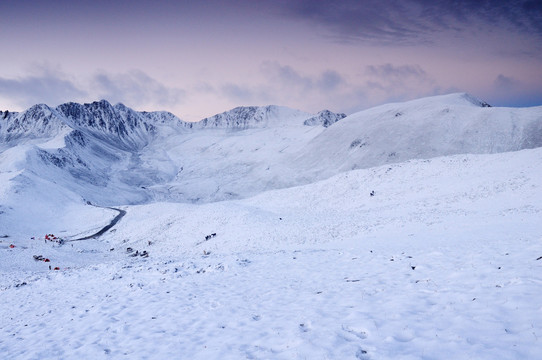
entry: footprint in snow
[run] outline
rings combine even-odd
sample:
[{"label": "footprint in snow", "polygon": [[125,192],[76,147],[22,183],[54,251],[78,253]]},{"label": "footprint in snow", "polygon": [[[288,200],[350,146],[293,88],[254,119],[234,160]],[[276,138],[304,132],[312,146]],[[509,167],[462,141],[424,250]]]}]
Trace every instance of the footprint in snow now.
[{"label": "footprint in snow", "polygon": [[368,355],[367,351],[361,348],[359,348],[356,353],[355,355],[357,359],[362,360],[368,360],[371,358]]},{"label": "footprint in snow", "polygon": [[305,332],[307,332],[311,330],[312,329],[312,325],[310,321],[309,321],[299,324],[299,327],[300,331]]},{"label": "footprint in snow", "polygon": [[[349,342],[355,342],[366,339],[368,336],[368,332],[365,328],[344,325],[342,327],[343,332],[340,335],[343,339]],[[356,359],[363,360],[369,360],[370,358],[367,351],[359,346],[355,355]]]},{"label": "footprint in snow", "polygon": [[347,332],[348,334],[353,335],[358,338],[361,339],[366,339],[368,336],[368,332],[366,329],[362,328],[349,326],[343,325],[342,327],[343,331]]},{"label": "footprint in snow", "polygon": [[239,266],[243,266],[244,267],[248,266],[251,262],[250,260],[246,259],[237,259],[237,262]]}]

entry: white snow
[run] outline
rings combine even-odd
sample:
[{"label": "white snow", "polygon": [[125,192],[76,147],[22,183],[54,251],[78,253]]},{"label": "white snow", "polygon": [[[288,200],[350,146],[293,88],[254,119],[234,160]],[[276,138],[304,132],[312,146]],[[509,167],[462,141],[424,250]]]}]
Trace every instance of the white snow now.
[{"label": "white snow", "polygon": [[59,134],[47,141],[40,143],[36,144],[39,148],[49,150],[54,149],[58,149],[62,148],[66,146],[65,137],[72,131],[68,129],[62,129],[59,133]]},{"label": "white snow", "polygon": [[[166,113],[154,114],[159,136],[139,153],[120,153],[115,161],[98,155],[114,153],[112,147],[101,153],[89,148],[74,149],[82,159],[105,172],[114,178],[90,184],[70,178],[64,172],[38,160],[43,148],[63,150],[62,143],[49,137],[20,143],[0,152],[0,357],[7,359],[170,359],[537,359],[542,351],[542,207],[542,149],[525,146],[525,134],[537,138],[541,109],[481,109],[476,99],[458,94],[401,104],[392,104],[352,115],[327,128],[302,126],[305,116],[295,115],[295,125],[275,120],[239,131],[209,128],[175,131],[166,121],[177,121]],[[43,238],[52,233],[69,241],[97,232],[117,215],[117,211],[85,203],[83,196],[93,195],[127,212],[124,218],[100,238],[59,244]],[[372,158],[357,153],[366,147],[350,148],[351,142],[370,133]],[[466,139],[491,139],[491,149],[474,144],[449,145],[464,135]],[[434,141],[435,135],[444,140],[433,153],[422,143]],[[409,124],[428,133],[392,132]],[[426,121],[446,107],[452,115],[439,115],[437,123]],[[385,155],[376,166],[370,163],[384,150]],[[142,178],[155,181],[141,190]],[[508,148],[521,143],[527,148],[518,151]],[[398,151],[395,159],[386,158],[391,150]],[[140,196],[140,205],[125,205]],[[46,257],[50,262],[34,260],[33,255]],[[131,110],[115,105],[127,115]]]},{"label": "white snow", "polygon": [[[317,358],[356,359],[437,359],[498,359],[536,358],[541,351],[542,319],[542,259],[542,228],[539,222],[542,214],[542,148],[495,155],[462,155],[415,161],[350,172],[311,185],[268,192],[249,199],[199,205],[164,203],[124,207],[129,214],[103,239],[69,243],[58,248],[41,240],[2,239],[0,338],[0,352],[7,358],[87,358],[294,359]],[[35,262],[31,255],[45,255],[61,271],[49,271],[47,263]],[[71,219],[82,228],[99,227],[99,220]],[[125,248],[150,252],[149,258],[130,257]]]}]

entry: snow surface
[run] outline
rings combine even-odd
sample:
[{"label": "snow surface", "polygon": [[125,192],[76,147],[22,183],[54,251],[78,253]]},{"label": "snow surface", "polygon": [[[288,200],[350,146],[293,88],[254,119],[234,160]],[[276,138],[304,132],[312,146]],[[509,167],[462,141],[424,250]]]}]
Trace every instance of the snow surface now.
[{"label": "snow surface", "polygon": [[[138,113],[117,103],[65,104],[53,109],[40,104],[22,113],[11,113],[0,120],[0,341],[0,357],[7,359],[137,358],[142,359],[537,359],[542,351],[542,121],[542,107],[523,109],[492,108],[466,94],[454,94],[375,108],[346,117],[320,112],[317,116],[282,107],[238,108],[192,126],[165,112]],[[104,204],[127,211],[121,221],[100,238],[77,241],[102,229],[119,213]],[[52,233],[66,240],[64,244],[48,241],[43,236]],[[34,260],[39,254],[51,262]]]},{"label": "snow surface", "polygon": [[[462,155],[414,161],[343,173],[325,181],[299,187],[268,192],[248,199],[205,204],[161,203],[123,207],[128,215],[102,239],[53,245],[40,239],[0,238],[1,275],[0,352],[10,359],[106,358],[269,359],[445,359],[536,359],[542,350],[542,260],[537,260],[542,254],[542,149],[491,155]],[[102,221],[73,218],[75,228],[99,227]],[[43,254],[62,270],[49,272],[47,263],[33,261],[32,255]],[[127,247],[151,253],[148,258],[128,256]]]}]

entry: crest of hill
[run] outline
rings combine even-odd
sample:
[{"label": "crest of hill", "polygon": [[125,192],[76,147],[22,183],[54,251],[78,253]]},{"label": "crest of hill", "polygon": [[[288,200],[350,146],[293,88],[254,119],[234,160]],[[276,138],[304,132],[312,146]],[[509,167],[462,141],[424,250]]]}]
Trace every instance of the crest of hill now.
[{"label": "crest of hill", "polygon": [[273,105],[268,106],[255,106],[237,107],[231,110],[203,119],[199,122],[193,123],[192,127],[196,129],[200,128],[207,129],[219,129],[242,130],[257,128],[262,128],[306,125],[307,126],[315,126],[319,125],[327,127],[347,116],[344,114],[336,114],[328,110],[324,110],[315,115],[286,107]]},{"label": "crest of hill", "polygon": [[[402,103],[386,104],[350,115],[312,140],[301,155],[296,159],[295,166],[313,173],[320,173],[325,177],[336,171],[346,171],[358,168],[365,168],[408,160],[469,153],[473,154],[496,153],[514,151],[542,146],[542,107],[524,108],[508,108],[494,107],[465,93],[456,93],[447,95],[424,98]],[[321,149],[325,149],[324,155]]]},{"label": "crest of hill", "polygon": [[[35,176],[50,181],[53,187],[63,187],[94,203],[111,205],[157,201],[206,202],[243,198],[274,189],[296,186],[328,178],[341,172],[412,160],[467,153],[476,154],[505,152],[542,147],[542,107],[524,108],[494,108],[467,94],[459,93],[379,106],[347,116],[324,111],[316,115],[279,106],[239,107],[195,123],[184,122],[168,112],[137,112],[121,104],[112,105],[106,101],[85,104],[67,103],[53,109],[43,105],[34,106],[22,113],[0,113],[0,154],[4,160],[0,165],[28,177]],[[29,187],[30,182],[11,174],[8,181],[15,187]]]},{"label": "crest of hill", "polygon": [[56,135],[63,129],[67,127],[57,112],[44,104],[37,104],[22,112],[12,112],[8,111],[0,112],[0,144],[10,145],[21,139],[26,139],[30,140],[40,138],[52,137]]},{"label": "crest of hill", "polygon": [[120,103],[113,106],[105,100],[82,104],[70,102],[52,108],[44,104],[35,105],[22,112],[0,112],[0,141],[5,147],[38,139],[51,138],[68,131],[73,130],[88,137],[98,138],[124,150],[138,150],[147,145],[156,135],[157,127],[168,126],[181,129],[189,125],[170,113],[165,111],[149,112],[138,112]]}]

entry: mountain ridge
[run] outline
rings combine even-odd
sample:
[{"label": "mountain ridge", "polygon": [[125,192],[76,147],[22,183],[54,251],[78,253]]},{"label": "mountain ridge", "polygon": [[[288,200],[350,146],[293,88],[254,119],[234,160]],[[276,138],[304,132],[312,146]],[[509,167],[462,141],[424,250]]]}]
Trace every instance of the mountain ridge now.
[{"label": "mountain ridge", "polygon": [[24,190],[36,176],[80,196],[81,200],[103,205],[135,204],[157,201],[190,202],[201,203],[244,198],[269,190],[306,184],[328,178],[341,172],[412,160],[466,153],[490,153],[511,151],[542,146],[542,107],[518,109],[492,107],[468,94],[459,93],[413,100],[408,102],[382,105],[347,116],[326,111],[311,114],[281,106],[238,107],[195,123],[185,122],[168,112],[139,112],[120,104],[112,105],[104,100],[88,104],[66,103],[53,109],[45,105],[36,105],[22,113],[0,113],[0,174],[4,173],[9,184]]}]

